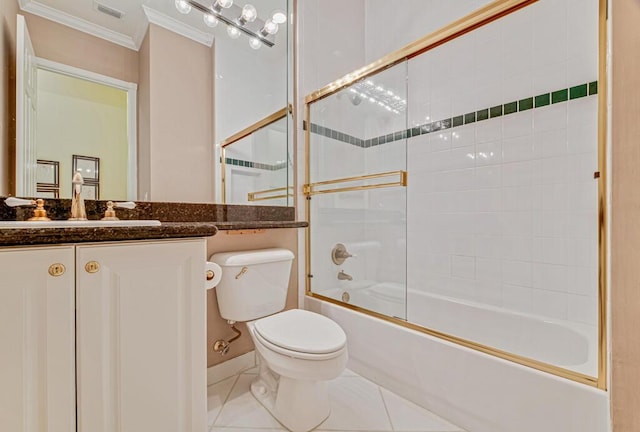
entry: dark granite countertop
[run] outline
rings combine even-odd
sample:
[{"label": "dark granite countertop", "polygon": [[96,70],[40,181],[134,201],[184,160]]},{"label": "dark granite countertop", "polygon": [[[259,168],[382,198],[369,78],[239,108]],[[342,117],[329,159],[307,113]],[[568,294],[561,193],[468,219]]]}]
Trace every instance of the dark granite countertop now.
[{"label": "dark granite countertop", "polygon": [[296,228],[304,228],[308,227],[308,222],[304,221],[229,221],[225,222],[214,222],[219,231],[234,230],[241,230],[264,229]]},{"label": "dark granite countertop", "polygon": [[214,222],[162,222],[161,226],[127,227],[106,227],[90,228],[84,227],[62,228],[24,228],[0,229],[0,246],[73,243],[118,241],[135,240],[144,240],[197,237],[206,237],[215,235],[218,230]]},{"label": "dark granite countertop", "polygon": [[[137,202],[135,210],[117,209],[117,216],[124,220],[161,220],[161,226],[131,227],[107,227],[89,228],[85,227],[63,228],[39,228],[35,225],[27,228],[0,229],[0,246],[48,244],[158,239],[214,236],[218,230],[255,230],[289,228],[304,228],[308,226],[307,222],[295,221],[295,209],[290,207],[254,206],[214,204],[150,202]],[[49,218],[56,220],[65,220],[70,213],[71,199],[47,199],[45,205]],[[33,207],[11,208],[3,204],[4,197],[0,197],[0,220],[25,220],[33,214]],[[86,201],[86,207],[88,219],[100,219],[106,208],[106,201]]]}]

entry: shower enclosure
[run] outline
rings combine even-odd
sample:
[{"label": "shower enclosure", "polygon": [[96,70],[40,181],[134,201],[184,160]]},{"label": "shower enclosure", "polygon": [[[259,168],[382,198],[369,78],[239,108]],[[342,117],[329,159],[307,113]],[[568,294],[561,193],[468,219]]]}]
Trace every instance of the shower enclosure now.
[{"label": "shower enclosure", "polygon": [[480,351],[582,383],[604,388],[606,373],[604,250],[604,72],[602,43],[603,19],[596,2],[565,2],[564,17],[580,11],[580,20],[567,20],[569,27],[540,25],[557,6],[553,0],[494,2],[429,36],[307,96],[305,121],[307,172],[305,191],[310,227],[307,240],[307,295],[343,306]]}]

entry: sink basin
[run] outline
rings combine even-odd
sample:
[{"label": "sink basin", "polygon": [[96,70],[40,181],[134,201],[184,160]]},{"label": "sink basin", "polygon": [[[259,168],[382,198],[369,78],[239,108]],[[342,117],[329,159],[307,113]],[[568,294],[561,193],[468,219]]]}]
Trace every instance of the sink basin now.
[{"label": "sink basin", "polygon": [[161,222],[157,220],[129,220],[107,221],[96,220],[80,221],[55,220],[51,221],[0,221],[0,229],[31,228],[87,228],[110,227],[135,227],[160,226]]}]

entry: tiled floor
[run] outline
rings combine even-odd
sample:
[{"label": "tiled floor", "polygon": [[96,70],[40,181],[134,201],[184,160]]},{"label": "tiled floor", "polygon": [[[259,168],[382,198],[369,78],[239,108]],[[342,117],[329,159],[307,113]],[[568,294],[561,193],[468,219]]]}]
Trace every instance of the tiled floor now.
[{"label": "tiled floor", "polygon": [[[328,419],[317,428],[317,432],[329,431],[334,432],[361,431],[374,432],[385,431],[422,432],[458,432],[463,430],[442,419],[434,414],[347,370],[342,376],[330,382],[331,413]],[[286,431],[250,393],[249,386],[256,373],[254,369],[209,386],[208,391],[208,419],[211,432],[265,432]]]}]

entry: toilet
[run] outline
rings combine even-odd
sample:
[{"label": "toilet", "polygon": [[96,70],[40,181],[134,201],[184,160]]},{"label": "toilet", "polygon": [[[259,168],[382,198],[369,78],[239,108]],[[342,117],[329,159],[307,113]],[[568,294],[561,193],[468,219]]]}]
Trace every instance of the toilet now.
[{"label": "toilet", "polygon": [[216,288],[219,309],[222,317],[230,322],[246,322],[256,349],[259,370],[257,377],[251,385],[251,393],[280,423],[293,432],[304,432],[312,430],[329,416],[330,410],[327,381],[339,376],[345,369],[348,357],[345,333],[337,323],[319,314],[298,309],[284,311],[294,253],[285,249],[266,249],[215,254],[209,259],[222,267],[222,278]]}]

